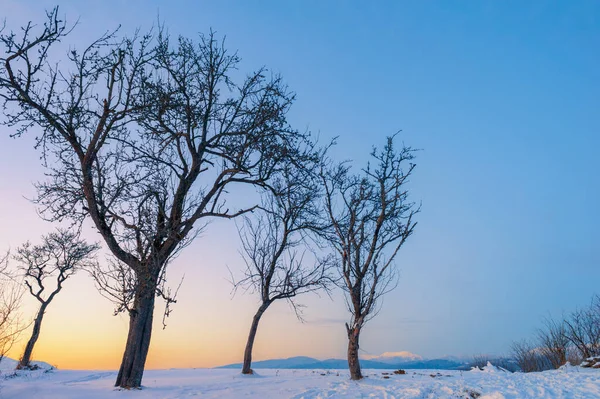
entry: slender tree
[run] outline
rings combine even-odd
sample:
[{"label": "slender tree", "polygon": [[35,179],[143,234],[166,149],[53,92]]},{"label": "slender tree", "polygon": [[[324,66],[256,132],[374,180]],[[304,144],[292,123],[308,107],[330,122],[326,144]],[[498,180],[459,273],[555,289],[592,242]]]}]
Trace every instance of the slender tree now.
[{"label": "slender tree", "polygon": [[287,300],[295,310],[298,317],[301,318],[301,308],[296,302],[297,296],[305,293],[328,289],[332,280],[329,274],[332,258],[313,256],[314,260],[305,259],[304,254],[308,249],[307,235],[320,229],[322,224],[317,202],[320,196],[320,190],[313,170],[300,170],[296,169],[285,174],[274,186],[275,192],[266,194],[260,211],[256,211],[253,216],[246,216],[244,225],[239,229],[243,250],[243,256],[246,264],[245,275],[241,280],[235,283],[235,287],[241,287],[260,294],[260,305],[253,317],[244,353],[242,374],[251,374],[252,351],[260,320],[271,304],[278,300]]},{"label": "slender tree", "polygon": [[414,150],[404,146],[397,152],[393,144],[394,137],[389,137],[382,151],[374,149],[371,155],[376,167],[369,165],[359,174],[351,174],[350,166],[346,163],[332,167],[323,167],[321,178],[325,193],[325,209],[332,226],[324,236],[338,256],[340,280],[340,285],[346,295],[348,308],[351,314],[350,322],[345,324],[348,338],[348,361],[351,378],[357,380],[362,378],[358,354],[360,333],[365,323],[377,314],[381,297],[395,286],[396,278],[394,261],[399,251],[413,231],[416,225],[414,217],[419,210],[414,203],[409,201],[406,184],[414,169]]},{"label": "slender tree", "polygon": [[57,294],[61,291],[66,280],[82,268],[88,267],[95,262],[94,256],[99,247],[95,244],[89,244],[79,236],[79,232],[63,229],[58,230],[42,237],[42,243],[38,245],[32,245],[28,242],[18,249],[15,258],[19,263],[24,278],[24,282],[29,292],[40,304],[38,311],[34,320],[32,334],[26,345],[22,356],[16,369],[26,369],[31,367],[30,362],[34,347],[40,335],[41,327],[44,316],[48,307]]},{"label": "slender tree", "polygon": [[0,96],[5,102],[6,123],[17,128],[17,135],[35,126],[42,130],[38,139],[47,167],[47,180],[39,184],[37,201],[49,219],[80,222],[87,218],[91,220],[118,264],[126,266],[135,277],[129,316],[129,331],[116,385],[125,388],[140,388],[150,342],[155,300],[166,265],[212,218],[233,218],[254,209],[256,204],[247,203],[234,210],[228,207],[226,201],[234,187],[242,185],[266,188],[284,165],[302,163],[302,154],[296,148],[309,137],[291,128],[285,118],[294,97],[278,77],[263,69],[251,73],[239,84],[230,76],[239,63],[238,55],[229,53],[212,32],[196,41],[181,37],[173,42],[162,28],[154,36],[137,34],[120,40],[116,33],[106,33],[82,51],[70,50],[60,64],[53,64],[51,54],[71,30],[53,9],[40,31],[30,23],[18,33],[2,33],[0,39],[5,51],[0,57]]}]

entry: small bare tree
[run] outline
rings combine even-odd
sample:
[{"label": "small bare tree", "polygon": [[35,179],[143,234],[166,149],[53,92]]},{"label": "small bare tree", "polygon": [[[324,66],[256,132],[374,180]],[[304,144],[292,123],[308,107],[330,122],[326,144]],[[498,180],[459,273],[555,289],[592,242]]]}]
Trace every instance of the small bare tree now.
[{"label": "small bare tree", "polygon": [[513,358],[521,370],[524,373],[542,371],[549,368],[549,363],[536,346],[531,341],[525,340],[514,342],[513,341],[511,354]]},{"label": "small bare tree", "polygon": [[6,354],[13,346],[21,334],[29,325],[22,322],[20,308],[24,291],[22,290],[21,286],[15,279],[14,273],[9,268],[9,255],[8,253],[0,258],[0,362]]},{"label": "small bare tree", "polygon": [[565,320],[566,337],[579,353],[582,359],[600,355],[600,296],[596,295],[593,299],[589,307],[575,310]]},{"label": "small bare tree", "polygon": [[255,203],[241,204],[238,209],[229,209],[227,202],[233,187],[243,185],[265,189],[284,165],[303,163],[302,156],[296,149],[298,143],[308,140],[308,136],[291,128],[285,118],[294,98],[280,78],[263,69],[251,73],[239,84],[231,76],[239,62],[239,56],[228,52],[212,32],[196,41],[181,37],[173,42],[161,27],[155,35],[141,35],[120,39],[115,32],[105,34],[82,51],[70,50],[59,65],[53,63],[49,55],[71,30],[53,9],[40,31],[31,22],[17,33],[4,31],[0,36],[5,51],[0,56],[0,99],[4,100],[6,125],[17,127],[15,134],[23,133],[35,125],[43,130],[38,139],[47,167],[47,180],[38,185],[38,202],[48,220],[68,219],[77,223],[90,218],[119,266],[125,265],[134,274],[133,298],[129,311],[129,330],[121,364],[115,385],[125,388],[140,388],[151,338],[155,301],[166,266],[213,218],[234,218],[255,208]]},{"label": "small bare tree", "polygon": [[361,175],[352,175],[348,165],[344,164],[328,169],[324,167],[321,176],[325,194],[325,208],[332,227],[324,237],[335,250],[339,259],[340,284],[346,295],[348,308],[351,313],[351,320],[346,325],[348,340],[348,361],[351,378],[357,380],[362,378],[358,354],[360,333],[365,323],[377,314],[381,297],[395,286],[396,278],[394,261],[400,249],[414,230],[416,223],[413,219],[419,208],[409,201],[406,184],[414,169],[414,150],[404,146],[398,152],[393,146],[394,137],[389,137],[382,151],[374,149],[371,155],[376,167],[367,166]]},{"label": "small bare tree", "polygon": [[28,242],[18,249],[15,258],[19,263],[24,278],[24,282],[29,292],[40,304],[39,309],[34,320],[32,334],[26,345],[22,356],[16,369],[26,369],[31,367],[30,362],[34,347],[40,335],[42,322],[48,307],[57,294],[63,289],[65,281],[79,270],[95,262],[94,255],[99,248],[97,244],[89,244],[79,236],[79,232],[65,229],[56,229],[58,230],[42,237],[42,244],[34,245]]},{"label": "small bare tree", "polygon": [[305,261],[304,254],[307,249],[307,234],[322,228],[317,200],[321,194],[312,169],[297,169],[288,172],[274,184],[274,193],[265,195],[260,211],[256,211],[253,216],[245,216],[243,226],[239,229],[243,250],[243,256],[246,264],[245,275],[242,279],[234,283],[235,288],[241,287],[259,294],[261,303],[253,318],[244,354],[242,374],[251,374],[252,351],[259,323],[263,315],[270,305],[278,300],[287,300],[295,310],[298,317],[301,318],[301,307],[295,302],[298,295],[323,289],[328,290],[330,281],[329,269],[332,264],[330,257],[320,258],[316,256],[314,261]]}]

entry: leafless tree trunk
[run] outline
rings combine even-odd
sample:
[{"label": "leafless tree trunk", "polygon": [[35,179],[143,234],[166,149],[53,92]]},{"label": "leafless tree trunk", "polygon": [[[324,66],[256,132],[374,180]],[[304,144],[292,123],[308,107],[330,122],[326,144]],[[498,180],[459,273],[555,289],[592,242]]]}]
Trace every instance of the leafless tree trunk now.
[{"label": "leafless tree trunk", "polygon": [[[24,281],[30,294],[40,302],[40,307],[34,320],[32,334],[26,345],[24,352],[18,364],[17,369],[29,368],[34,347],[40,335],[41,325],[47,308],[57,294],[62,290],[64,282],[81,268],[87,267],[94,262],[94,254],[99,248],[96,244],[91,245],[79,238],[79,233],[59,228],[57,231],[42,237],[42,245],[33,245],[27,243],[18,249],[15,258],[20,264],[20,268],[23,273]],[[51,289],[48,280],[54,279],[54,284]]]},{"label": "leafless tree trunk", "polygon": [[359,359],[359,342],[360,332],[362,327],[354,326],[356,327],[352,328],[347,324],[346,324],[348,339],[348,349],[347,353],[348,363],[351,379],[356,380],[362,379],[363,377],[361,370]]},{"label": "leafless tree trunk", "polygon": [[117,379],[117,385],[124,387],[140,387],[142,375],[150,343],[156,287],[155,282],[151,281],[145,285],[139,284],[135,292],[135,296],[132,310],[128,313],[130,318],[128,335],[124,353]]},{"label": "leafless tree trunk", "polygon": [[253,318],[246,345],[244,353],[244,357],[242,370],[242,374],[252,374],[253,372],[251,367],[252,359],[252,353],[254,342],[258,328],[259,323],[262,316],[270,304],[271,303],[263,303],[259,308]]},{"label": "leafless tree trunk", "polygon": [[323,235],[337,254],[342,288],[346,294],[348,307],[352,318],[346,325],[348,340],[348,362],[352,380],[362,379],[358,355],[360,333],[365,323],[378,313],[378,301],[385,293],[394,288],[396,280],[394,260],[399,251],[416,226],[413,217],[420,210],[408,198],[406,184],[415,166],[412,162],[415,151],[408,147],[403,147],[398,153],[394,148],[393,143],[394,137],[390,137],[382,151],[373,150],[372,157],[376,165],[375,169],[368,166],[361,175],[351,175],[348,164],[343,164],[333,167],[323,167],[321,178],[325,193],[325,208],[332,227]]},{"label": "leafless tree trunk", "polygon": [[42,304],[39,309],[35,319],[34,318],[32,334],[26,345],[24,352],[18,364],[17,365],[17,369],[25,369],[30,368],[30,364],[31,358],[35,344],[39,338],[41,327],[42,320],[48,305],[46,304]]},{"label": "leafless tree trunk", "polygon": [[312,251],[315,258],[314,263],[304,259],[304,253],[310,249],[307,238],[310,234],[323,229],[317,201],[321,196],[316,171],[323,153],[307,148],[308,153],[312,153],[313,162],[307,162],[303,168],[291,168],[273,183],[271,192],[263,196],[262,206],[252,216],[246,216],[244,225],[239,229],[246,266],[244,278],[233,284],[235,288],[242,287],[260,294],[261,304],[253,318],[244,354],[242,374],[251,374],[252,351],[259,323],[264,313],[272,303],[278,300],[287,300],[296,312],[297,316],[301,319],[301,306],[295,302],[298,295],[323,289],[328,290],[331,279],[328,272],[332,264],[331,257],[320,258]]},{"label": "leafless tree trunk", "polygon": [[[34,126],[41,127],[43,132],[38,139],[47,168],[48,181],[38,184],[38,203],[48,219],[81,222],[86,218],[91,219],[115,259],[112,264],[127,268],[133,279],[133,292],[123,294],[133,301],[121,309],[129,311],[131,324],[116,386],[139,389],[150,341],[155,297],[162,292],[159,287],[169,260],[186,247],[211,218],[234,218],[255,208],[255,203],[234,211],[225,202],[234,186],[243,185],[265,189],[286,164],[303,164],[302,154],[295,149],[309,137],[291,128],[285,117],[294,97],[278,76],[272,76],[264,69],[253,72],[239,85],[230,76],[240,60],[236,54],[230,54],[212,32],[195,42],[182,37],[173,42],[160,27],[155,37],[149,34],[119,39],[115,32],[105,34],[82,51],[70,50],[61,65],[53,64],[50,54],[69,33],[67,25],[58,16],[58,9],[53,9],[39,34],[30,23],[21,32],[0,34],[5,53],[0,58],[0,96],[6,106],[6,124],[16,127],[16,136]],[[118,270],[108,272],[106,279],[119,274]]]}]

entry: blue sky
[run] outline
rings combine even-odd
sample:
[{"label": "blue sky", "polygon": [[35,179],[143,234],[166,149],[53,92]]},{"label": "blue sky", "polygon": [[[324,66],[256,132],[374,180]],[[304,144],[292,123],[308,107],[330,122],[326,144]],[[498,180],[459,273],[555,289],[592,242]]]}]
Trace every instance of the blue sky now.
[{"label": "blue sky", "polygon": [[[214,28],[242,58],[241,73],[265,65],[281,75],[298,96],[289,118],[297,128],[308,128],[325,141],[339,135],[335,156],[364,165],[371,146],[400,129],[405,143],[421,149],[411,187],[412,198],[423,203],[418,227],[397,260],[402,275],[397,289],[386,297],[381,314],[365,327],[362,348],[366,353],[407,350],[426,356],[507,352],[511,341],[532,335],[546,314],[557,315],[588,303],[593,294],[600,293],[600,177],[600,3],[593,1],[492,1],[368,2],[344,1],[111,1],[95,2],[58,1],[69,20],[81,19],[72,43],[82,43],[122,23],[124,32],[151,25],[159,16],[173,34],[193,35]],[[254,304],[250,296],[231,298],[222,280],[228,276],[225,263],[234,268],[239,264],[228,227],[219,225],[179,258],[177,267],[188,279],[198,273],[191,261],[206,255],[213,265],[200,275],[211,295],[194,298],[192,282],[174,315],[174,328],[195,311],[198,301],[229,301],[222,312],[245,312],[232,328],[217,312],[211,315],[214,329],[237,328],[243,343]],[[263,330],[268,337],[283,331],[295,342],[281,342],[275,351],[263,350],[265,357],[308,354],[321,357],[344,356],[343,321],[347,315],[338,296],[333,303],[328,298],[307,298],[307,324],[297,325],[286,306],[276,308],[259,333],[258,351]],[[36,217],[33,209],[20,198],[39,177],[40,168],[24,166],[18,172],[3,174],[0,187],[7,205],[0,215],[5,227],[15,223],[11,204]],[[10,25],[42,17],[43,10],[55,2],[1,0]],[[25,144],[0,135],[0,165],[5,171],[21,159],[35,160],[36,154]],[[27,234],[6,228],[0,237],[13,246]],[[323,342],[314,349],[302,340],[302,331],[318,334]],[[205,252],[218,245],[232,249],[232,255]],[[231,360],[236,357],[238,340],[231,338]],[[281,331],[285,319],[293,326]],[[168,347],[170,340],[154,338]],[[215,286],[225,293],[209,291]]]}]

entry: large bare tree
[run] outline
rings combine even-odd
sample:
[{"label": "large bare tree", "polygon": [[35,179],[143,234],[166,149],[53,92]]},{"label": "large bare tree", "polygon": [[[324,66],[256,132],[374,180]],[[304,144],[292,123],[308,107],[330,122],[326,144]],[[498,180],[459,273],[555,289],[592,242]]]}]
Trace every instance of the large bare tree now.
[{"label": "large bare tree", "polygon": [[116,33],[107,33],[81,51],[70,49],[60,63],[53,63],[55,46],[68,35],[69,28],[53,9],[40,30],[30,23],[17,33],[5,32],[0,37],[5,52],[0,57],[0,97],[5,101],[6,123],[17,128],[17,135],[35,126],[42,129],[37,141],[47,162],[47,179],[38,185],[38,202],[49,219],[91,220],[119,265],[125,265],[135,276],[128,337],[115,385],[126,388],[140,388],[151,336],[154,306],[160,279],[168,262],[213,218],[233,218],[255,208],[255,204],[238,202],[235,210],[226,203],[234,186],[242,185],[266,188],[283,165],[302,162],[302,154],[295,148],[308,137],[291,128],[285,119],[293,97],[280,78],[263,69],[250,73],[239,84],[233,80],[232,73],[239,64],[239,56],[228,52],[212,32],[196,41],[181,37],[173,41],[160,27],[154,36],[137,34],[129,38],[119,38]]},{"label": "large bare tree", "polygon": [[95,262],[94,256],[99,247],[95,244],[89,244],[79,236],[79,232],[66,229],[56,229],[58,230],[42,237],[42,243],[34,246],[29,242],[18,248],[15,258],[18,261],[28,292],[41,304],[34,319],[32,333],[26,345],[22,356],[16,369],[23,369],[30,368],[31,357],[36,343],[40,335],[41,327],[44,316],[48,307],[57,294],[61,291],[66,280],[79,270],[88,267]]},{"label": "large bare tree", "polygon": [[377,314],[381,297],[396,285],[395,259],[399,251],[413,231],[416,225],[414,218],[419,209],[415,204],[409,200],[406,184],[415,167],[413,162],[414,150],[404,146],[398,151],[394,146],[394,137],[390,137],[381,151],[374,149],[371,155],[374,165],[369,164],[360,174],[352,174],[348,163],[323,168],[321,178],[325,193],[325,209],[332,226],[324,236],[336,253],[338,258],[341,281],[340,285],[346,295],[348,308],[351,314],[350,322],[345,324],[348,338],[348,361],[351,378],[357,380],[362,378],[358,354],[360,333],[365,323]]},{"label": "large bare tree", "polygon": [[[317,203],[321,194],[314,168],[289,170],[274,186],[274,191],[266,194],[260,210],[244,218],[245,223],[239,229],[246,267],[244,277],[235,283],[235,288],[242,287],[260,295],[260,305],[253,317],[244,353],[242,374],[251,374],[252,351],[260,320],[271,304],[278,300],[287,300],[296,312],[297,316],[301,317],[301,308],[296,302],[296,297],[305,293],[328,289],[332,281],[329,270],[332,263],[329,257],[322,257],[310,250],[309,235],[324,228]],[[311,254],[310,259],[304,258],[307,251]]]}]

